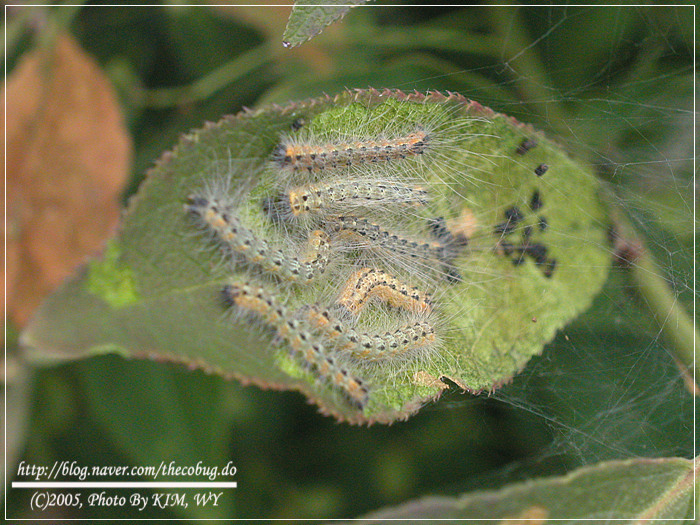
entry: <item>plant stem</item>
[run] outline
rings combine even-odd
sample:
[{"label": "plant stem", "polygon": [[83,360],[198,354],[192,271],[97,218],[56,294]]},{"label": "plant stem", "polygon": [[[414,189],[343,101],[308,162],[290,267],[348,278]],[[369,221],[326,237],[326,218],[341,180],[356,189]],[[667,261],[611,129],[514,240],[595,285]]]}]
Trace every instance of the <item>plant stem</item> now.
[{"label": "plant stem", "polygon": [[663,270],[644,247],[641,254],[631,268],[631,275],[640,294],[644,299],[655,318],[663,335],[669,342],[675,357],[688,373],[694,372],[697,378],[699,373],[693,352],[698,350],[698,332],[691,318],[676,298],[667,280],[663,275]]},{"label": "plant stem", "polygon": [[247,51],[188,85],[169,88],[146,90],[142,91],[142,106],[158,109],[205,100],[217,91],[234,82],[258,68],[274,60],[284,51],[281,46],[275,46],[270,43],[265,43]]},{"label": "plant stem", "polygon": [[633,257],[625,257],[630,264],[630,275],[638,293],[645,302],[656,322],[662,335],[670,344],[670,350],[684,375],[691,376],[696,380],[700,374],[695,356],[700,340],[697,329],[692,318],[678,301],[663,270],[643,243],[641,238],[627,218],[623,210],[615,203],[613,198],[607,198],[618,238],[623,245],[633,247]]}]

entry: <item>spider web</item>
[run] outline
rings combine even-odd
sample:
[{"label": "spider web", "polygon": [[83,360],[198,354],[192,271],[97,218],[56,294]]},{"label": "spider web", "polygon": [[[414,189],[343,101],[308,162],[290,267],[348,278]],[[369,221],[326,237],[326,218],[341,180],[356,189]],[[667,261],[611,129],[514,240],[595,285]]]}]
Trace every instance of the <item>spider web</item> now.
[{"label": "spider web", "polygon": [[[577,156],[587,159],[615,196],[613,200],[641,236],[646,248],[660,267],[650,271],[628,253],[629,265],[615,265],[605,288],[591,309],[564,329],[511,383],[499,390],[485,403],[494,419],[488,426],[504,440],[503,455],[520,456],[514,461],[505,461],[501,468],[457,484],[454,488],[483,488],[545,471],[560,471],[605,460],[634,457],[693,456],[695,448],[693,400],[688,382],[674,361],[674,350],[664,332],[675,329],[670,312],[652,305],[633,283],[632,270],[666,281],[672,302],[689,314],[694,313],[694,151],[695,147],[692,50],[679,38],[679,27],[692,25],[692,8],[639,9],[621,6],[608,8],[602,17],[599,8],[544,7],[528,11],[527,28],[532,40],[524,40],[515,28],[521,15],[516,8],[504,9],[501,21],[507,21],[499,64],[483,68],[463,70],[454,75],[477,74],[499,79],[502,87],[528,90],[542,96],[531,104],[494,99],[488,102],[498,109],[536,124]],[[586,63],[568,63],[562,53],[561,42],[591,16],[612,21],[606,45],[595,44],[597,59]],[[451,410],[473,402],[452,394],[429,410]],[[479,101],[492,95],[477,88],[462,93]],[[453,420],[453,426],[443,429],[446,433],[458,432],[461,421]],[[546,70],[543,76],[532,75],[538,66]],[[520,430],[508,437],[508,432],[519,425]],[[546,110],[533,112],[533,105]],[[573,57],[581,49],[571,49]]]}]

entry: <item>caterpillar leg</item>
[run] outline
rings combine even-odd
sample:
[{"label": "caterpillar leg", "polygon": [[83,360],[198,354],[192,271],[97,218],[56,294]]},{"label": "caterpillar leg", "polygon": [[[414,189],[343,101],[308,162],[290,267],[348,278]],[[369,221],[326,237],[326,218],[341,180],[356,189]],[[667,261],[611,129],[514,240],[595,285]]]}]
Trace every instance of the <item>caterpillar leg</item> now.
[{"label": "caterpillar leg", "polygon": [[340,389],[355,403],[361,408],[365,406],[368,400],[369,390],[362,380],[356,377],[343,367],[339,365],[307,327],[304,323],[289,314],[286,307],[282,304],[269,292],[262,287],[247,283],[233,283],[224,287],[223,292],[225,300],[232,305],[240,309],[254,314],[261,318],[266,324],[275,330],[278,336],[289,344],[293,352],[311,366],[322,379],[327,380]]},{"label": "caterpillar leg", "polygon": [[264,271],[278,275],[282,279],[295,282],[309,282],[324,272],[329,262],[330,240],[327,234],[319,229],[310,233],[305,256],[301,259],[274,248],[243,224],[234,207],[221,203],[216,199],[199,196],[190,196],[185,208],[191,214],[198,218],[206,228],[213,232],[228,251],[239,254],[247,261],[261,267]]}]

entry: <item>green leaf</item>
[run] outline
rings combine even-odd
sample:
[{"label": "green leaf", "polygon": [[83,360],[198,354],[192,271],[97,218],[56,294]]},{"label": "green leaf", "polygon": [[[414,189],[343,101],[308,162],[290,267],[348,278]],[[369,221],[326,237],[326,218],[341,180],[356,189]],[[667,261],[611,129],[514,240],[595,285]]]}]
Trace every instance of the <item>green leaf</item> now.
[{"label": "green leaf", "polygon": [[344,17],[350,8],[367,2],[367,0],[307,0],[301,5],[296,1],[283,36],[283,45],[288,48],[293,48],[309,40],[322,32],[325,27]]},{"label": "green leaf", "polygon": [[512,485],[496,491],[470,493],[456,498],[444,497],[427,497],[397,507],[376,512],[355,523],[375,523],[381,519],[430,519],[437,524],[456,519],[469,519],[479,523],[489,523],[488,519],[515,520],[511,523],[541,523],[555,519],[563,521],[624,519],[639,523],[652,520],[656,523],[691,523],[694,511],[693,461],[681,458],[663,458],[659,459],[638,459],[604,462],[591,467],[584,467],[562,477],[548,478]]},{"label": "green leaf", "polygon": [[[196,465],[200,462],[205,468],[226,464],[230,438],[230,422],[222,411],[222,383],[215,378],[201,374],[187,374],[185,370],[168,369],[151,362],[130,363],[120,359],[104,357],[101,361],[87,360],[76,370],[85,391],[84,402],[91,416],[109,436],[118,449],[136,465],[150,465],[156,458],[166,464],[181,465]],[[189,505],[186,509],[180,508],[170,509],[187,516],[201,518],[222,518],[229,507],[231,494],[227,493],[218,506]],[[139,410],[124,410],[124,406],[139,407]]]},{"label": "green leaf", "polygon": [[[35,360],[82,357],[108,352],[180,362],[267,387],[300,390],[327,413],[351,422],[390,422],[412,414],[454,382],[466,391],[489,391],[510,380],[570,320],[587,308],[607,277],[610,260],[607,213],[599,197],[599,185],[588,168],[573,161],[562,150],[529,127],[456,95],[421,94],[368,90],[248,111],[190,134],[158,163],[127,210],[122,230],[105,255],[64,286],[42,306],[21,338],[29,356]],[[301,255],[310,227],[294,220],[278,223],[262,210],[267,199],[296,184],[316,184],[342,177],[343,170],[324,169],[319,174],[288,173],[269,158],[283,136],[316,137],[330,143],[399,137],[418,131],[426,134],[427,153],[351,168],[345,173],[380,188],[412,180],[429,196],[425,205],[387,203],[379,210],[368,206],[357,211],[389,232],[449,251],[451,259],[422,258],[405,251],[333,240],[329,270],[308,285],[286,283],[223,251],[220,241],[200,229],[185,208],[188,196],[209,186],[234,202],[245,226],[291,257]],[[315,331],[310,340],[325,347],[320,355],[332,357],[347,374],[365,383],[369,391],[367,403],[352,403],[339,375],[332,378],[305,364],[300,351],[293,354],[258,316],[233,315],[221,296],[224,286],[254,279],[298,318],[313,304],[336,309],[341,292],[363,266],[384,270],[406,285],[432,295],[432,305],[422,304],[423,313],[372,301],[345,320],[359,332],[381,335],[421,321],[435,330],[436,338],[401,359],[368,360],[347,355],[347,348]],[[393,296],[389,285],[377,289],[376,300]],[[545,163],[551,167],[539,177],[534,170]],[[468,247],[458,242],[461,235],[468,237]],[[524,141],[538,144],[525,152]]]}]

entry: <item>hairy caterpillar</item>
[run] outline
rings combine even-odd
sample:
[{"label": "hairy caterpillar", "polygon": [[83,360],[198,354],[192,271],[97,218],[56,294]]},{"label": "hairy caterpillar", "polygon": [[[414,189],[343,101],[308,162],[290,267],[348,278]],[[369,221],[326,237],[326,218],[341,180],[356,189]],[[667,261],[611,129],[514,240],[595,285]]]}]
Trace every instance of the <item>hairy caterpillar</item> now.
[{"label": "hairy caterpillar", "polygon": [[419,129],[404,136],[391,139],[376,139],[348,141],[342,141],[334,143],[318,144],[307,143],[287,137],[275,148],[272,154],[272,158],[280,167],[294,171],[306,170],[310,172],[332,168],[349,167],[364,163],[374,163],[402,159],[412,155],[422,155],[426,150],[429,144],[429,135],[424,131]]},{"label": "hairy caterpillar", "polygon": [[268,213],[277,218],[295,218],[327,212],[342,206],[356,207],[364,205],[380,206],[379,205],[408,204],[425,205],[428,201],[427,191],[419,186],[400,182],[386,183],[378,183],[352,179],[344,179],[306,185],[290,189],[284,194],[265,203]]},{"label": "hairy caterpillar", "polygon": [[409,311],[428,312],[432,309],[430,294],[424,292],[415,287],[404,284],[395,277],[381,270],[372,268],[364,268],[353,273],[348,280],[338,299],[337,303],[355,315],[371,300],[376,298],[389,304],[394,307],[401,308]]},{"label": "hairy caterpillar", "polygon": [[320,309],[314,306],[308,309],[305,315],[312,327],[318,329],[338,345],[341,351],[349,351],[353,357],[370,360],[401,359],[411,355],[414,350],[423,348],[435,342],[436,338],[434,327],[426,321],[420,321],[402,326],[393,331],[375,334],[363,333],[347,326],[327,309]]},{"label": "hairy caterpillar", "polygon": [[204,196],[190,196],[186,208],[188,212],[198,217],[215,232],[219,240],[234,252],[242,255],[247,261],[258,265],[266,271],[279,276],[283,279],[291,281],[310,281],[324,272],[328,262],[330,248],[327,234],[318,230],[311,232],[308,239],[305,257],[301,259],[284,252],[283,250],[271,248],[266,240],[262,239],[251,230],[244,225],[236,213],[235,207],[216,199],[211,199]]}]

